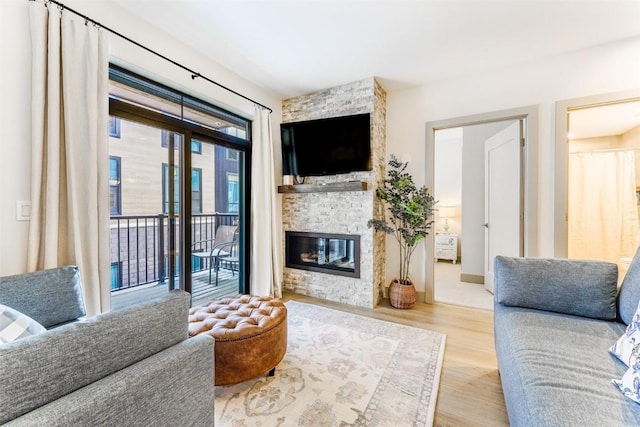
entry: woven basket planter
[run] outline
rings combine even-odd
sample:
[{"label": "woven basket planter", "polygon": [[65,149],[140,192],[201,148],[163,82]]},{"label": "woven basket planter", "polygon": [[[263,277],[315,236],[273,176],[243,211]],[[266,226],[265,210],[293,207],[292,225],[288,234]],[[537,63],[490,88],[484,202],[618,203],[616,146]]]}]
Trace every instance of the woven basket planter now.
[{"label": "woven basket planter", "polygon": [[416,299],[416,290],[414,284],[406,285],[400,284],[395,278],[391,283],[389,287],[389,298],[391,306],[401,309],[406,309],[410,308],[415,303]]}]

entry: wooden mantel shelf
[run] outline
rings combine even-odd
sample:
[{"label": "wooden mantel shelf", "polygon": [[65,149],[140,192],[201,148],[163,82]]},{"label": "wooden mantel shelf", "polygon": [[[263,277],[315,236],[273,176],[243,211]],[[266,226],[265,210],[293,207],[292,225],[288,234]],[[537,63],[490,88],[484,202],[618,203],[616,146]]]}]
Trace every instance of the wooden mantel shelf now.
[{"label": "wooden mantel shelf", "polygon": [[366,181],[348,181],[346,182],[341,182],[318,184],[308,184],[286,185],[282,185],[278,186],[278,193],[302,193],[325,192],[334,192],[357,191],[366,191],[368,186]]}]

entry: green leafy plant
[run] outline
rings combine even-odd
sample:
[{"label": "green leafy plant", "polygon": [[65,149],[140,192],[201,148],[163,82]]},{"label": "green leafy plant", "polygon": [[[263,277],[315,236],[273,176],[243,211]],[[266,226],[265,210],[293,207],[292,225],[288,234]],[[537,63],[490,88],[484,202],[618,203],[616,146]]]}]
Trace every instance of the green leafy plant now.
[{"label": "green leafy plant", "polygon": [[406,285],[412,284],[408,277],[411,257],[418,243],[427,235],[433,224],[432,218],[436,202],[425,186],[418,188],[409,173],[405,172],[409,162],[402,162],[392,154],[388,163],[387,177],[384,181],[383,186],[376,190],[376,197],[385,204],[388,212],[385,219],[370,219],[367,224],[369,228],[373,228],[377,231],[382,231],[388,234],[393,234],[400,246],[400,268],[399,283]]}]

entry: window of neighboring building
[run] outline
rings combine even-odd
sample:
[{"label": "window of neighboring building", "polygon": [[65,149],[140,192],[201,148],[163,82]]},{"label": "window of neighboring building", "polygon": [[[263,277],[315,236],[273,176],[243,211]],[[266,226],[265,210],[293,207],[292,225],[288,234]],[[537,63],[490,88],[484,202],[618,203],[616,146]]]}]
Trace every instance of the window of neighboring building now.
[{"label": "window of neighboring building", "polygon": [[191,145],[191,149],[192,153],[197,154],[202,154],[202,144],[200,141],[193,139],[192,138]]},{"label": "window of neighboring building", "polygon": [[[202,144],[199,140],[192,139],[191,144],[191,152],[195,154],[202,154]],[[169,144],[168,143],[169,136],[171,132],[164,130],[162,130],[161,141],[161,145],[163,148],[167,148]],[[174,148],[176,150],[180,149],[177,144]]]},{"label": "window of neighboring building", "polygon": [[122,215],[121,206],[122,206],[121,199],[121,161],[120,157],[110,156],[109,161],[109,193],[110,197],[109,202],[111,215]]},{"label": "window of neighboring building", "polygon": [[[162,163],[162,185],[163,189],[162,193],[163,213],[169,213],[169,202],[168,198],[169,190],[169,167],[167,163]],[[179,212],[179,172],[177,167],[174,167],[174,172],[173,176],[175,192],[174,193],[174,202],[173,212]]]},{"label": "window of neighboring building", "polygon": [[[191,186],[192,188],[192,214],[197,214],[202,213],[202,169],[198,168],[192,168]],[[168,164],[164,163],[162,165],[162,178],[163,192],[162,196],[163,204],[163,213],[168,213],[169,208],[167,195],[169,194],[169,180],[168,182],[169,169]],[[179,168],[174,166],[174,188],[176,189],[174,195],[174,212],[179,212]]]},{"label": "window of neighboring building", "polygon": [[192,168],[192,214],[199,214],[203,212],[202,209],[202,169],[198,168]]},{"label": "window of neighboring building", "polygon": [[122,262],[115,262],[111,264],[111,290],[116,290],[122,288],[122,270],[121,268]]},{"label": "window of neighboring building", "polygon": [[120,138],[121,134],[120,127],[120,120],[118,117],[110,116],[109,119],[109,136],[112,137],[116,138]]},{"label": "window of neighboring building", "polygon": [[192,271],[198,271],[203,269],[203,261],[200,257],[192,256]]},{"label": "window of neighboring building", "polygon": [[238,175],[229,173],[227,175],[227,212],[239,212],[239,184]]},{"label": "window of neighboring building", "polygon": [[240,152],[238,150],[226,148],[226,157],[228,160],[237,161],[239,160],[239,154]]}]

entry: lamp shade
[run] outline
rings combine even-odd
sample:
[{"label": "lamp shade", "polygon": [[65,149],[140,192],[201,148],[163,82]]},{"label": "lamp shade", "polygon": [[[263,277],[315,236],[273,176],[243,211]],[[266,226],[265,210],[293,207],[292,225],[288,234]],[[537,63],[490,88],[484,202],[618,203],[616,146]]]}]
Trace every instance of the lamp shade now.
[{"label": "lamp shade", "polygon": [[440,218],[454,218],[456,214],[456,211],[455,206],[440,206],[442,207],[438,207],[438,213]]}]

